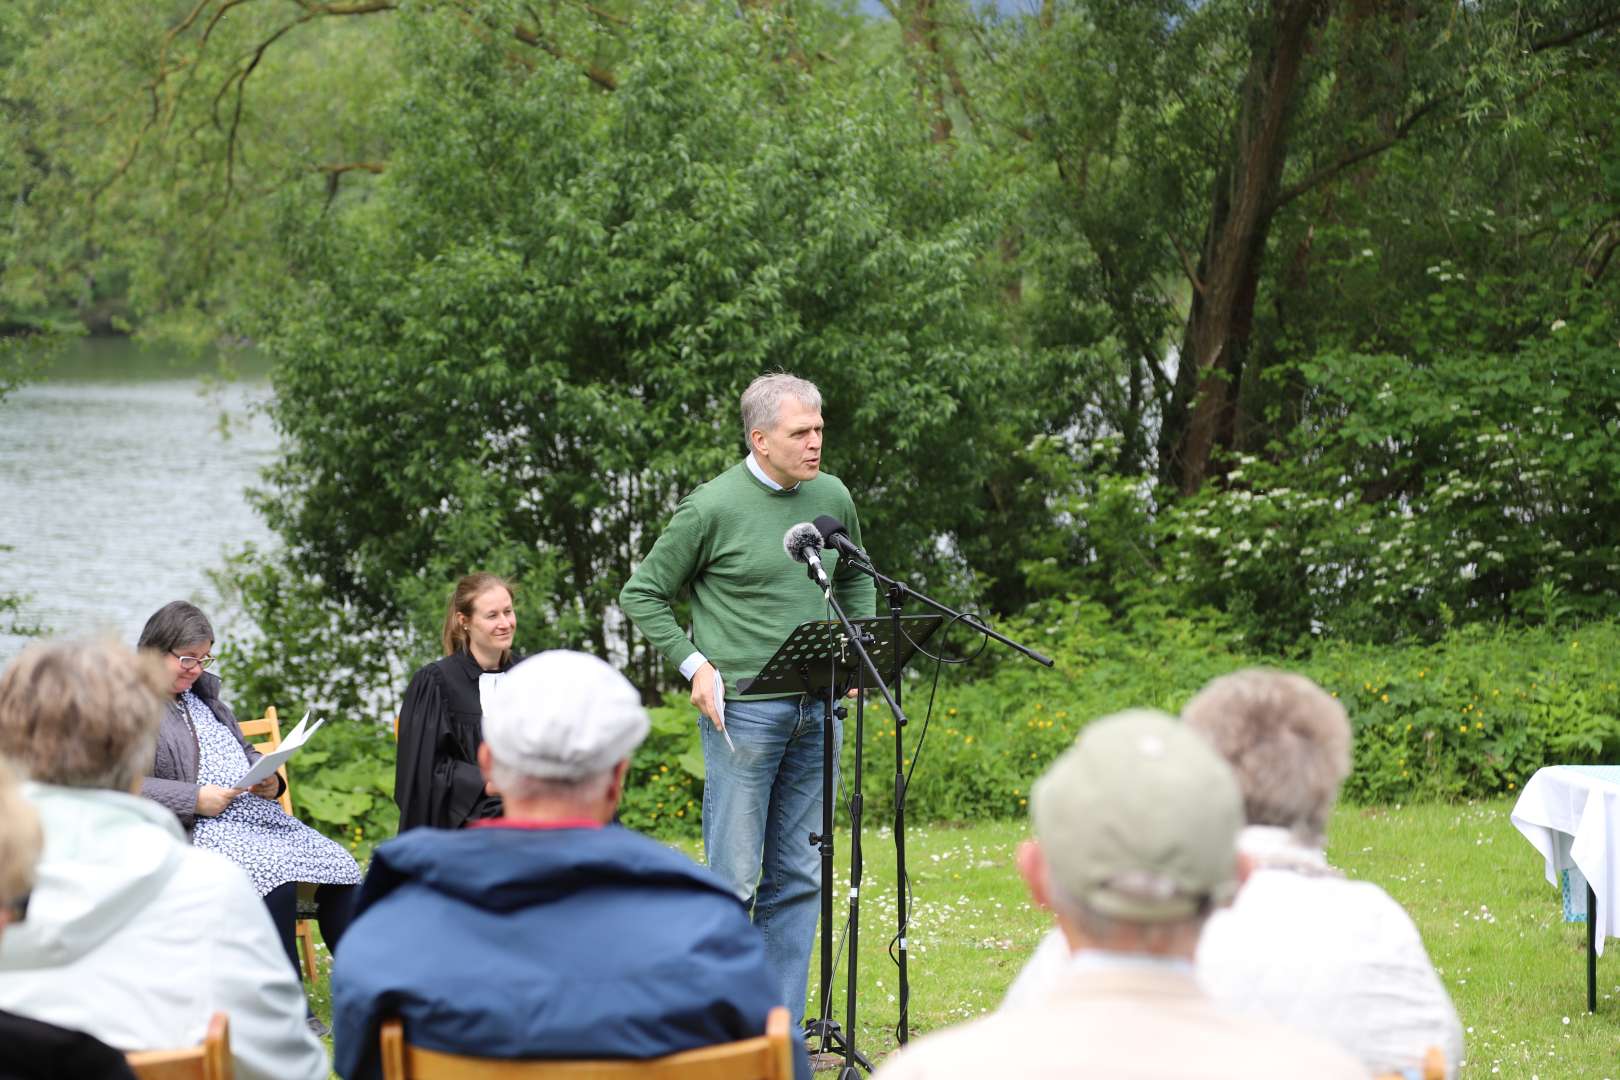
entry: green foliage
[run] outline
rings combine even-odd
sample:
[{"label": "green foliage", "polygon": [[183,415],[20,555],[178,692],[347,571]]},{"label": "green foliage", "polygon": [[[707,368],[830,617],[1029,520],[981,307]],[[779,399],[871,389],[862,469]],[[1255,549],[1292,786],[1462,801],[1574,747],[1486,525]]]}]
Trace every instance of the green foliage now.
[{"label": "green foliage", "polygon": [[619,810],[620,821],[627,826],[652,835],[668,838],[697,838],[700,834],[704,770],[696,710],[685,699],[673,694],[660,706],[651,710],[652,732],[635,754]]},{"label": "green foliage", "polygon": [[[222,0],[156,9],[146,0],[12,0],[0,8],[0,313],[30,318],[74,318],[100,331],[165,330],[179,340],[206,342],[235,329],[249,299],[277,286],[288,269],[271,242],[272,207],[266,196],[326,165],[382,159],[387,152],[372,132],[379,93],[388,86],[392,53],[381,27],[368,18],[311,18],[308,5],[289,0],[244,4]],[[328,200],[341,194],[340,173],[329,173]]]},{"label": "green foliage", "polygon": [[605,654],[625,648],[637,681],[653,689],[670,674],[611,614],[617,591],[679,498],[739,455],[736,395],[759,372],[782,366],[817,380],[827,400],[829,468],[862,493],[863,522],[889,566],[951,585],[958,563],[934,539],[943,534],[978,535],[995,516],[976,495],[1032,427],[1025,373],[998,339],[982,256],[994,223],[988,162],[968,148],[949,160],[916,123],[906,87],[882,76],[853,81],[772,62],[773,41],[720,5],[637,12],[609,94],[567,65],[516,65],[504,42],[469,33],[459,16],[429,5],[400,12],[398,47],[410,77],[389,110],[392,162],[369,201],[316,215],[289,197],[285,237],[301,281],[262,312],[265,347],[276,355],[274,415],[286,449],[259,504],[286,544],[285,573],[321,582],[320,603],[426,638],[433,624],[419,617],[458,574],[480,567],[504,573],[517,585],[522,650],[567,643]]},{"label": "green foliage", "polygon": [[[1097,604],[1053,601],[997,628],[1052,657],[1056,665],[1050,670],[998,646],[967,667],[943,671],[937,693],[932,692],[932,673],[921,666],[902,703],[911,723],[898,734],[884,705],[869,706],[865,763],[867,806],[881,817],[893,803],[895,739],[903,739],[905,768],[910,772],[906,814],[920,821],[961,821],[1019,816],[1026,812],[1030,784],[1091,720],[1130,707],[1153,707],[1174,713],[1208,679],[1243,665],[1241,655],[1233,651],[1233,635],[1216,619],[1200,616],[1182,618],[1160,609],[1143,608],[1136,622],[1116,622]],[[846,721],[844,771],[849,776],[853,722]]]},{"label": "green foliage", "polygon": [[1318,652],[1306,669],[1341,697],[1355,722],[1355,769],[1345,795],[1363,803],[1510,794],[1539,767],[1550,764],[1598,763],[1620,753],[1620,694],[1607,657],[1620,641],[1620,627],[1605,621],[1574,630],[1460,631],[1429,648],[1383,649],[1332,646]]},{"label": "green foliage", "polygon": [[[908,813],[920,820],[970,820],[1021,815],[1030,783],[1092,718],[1142,704],[1175,712],[1209,679],[1242,667],[1268,664],[1305,673],[1345,702],[1355,730],[1355,766],[1343,794],[1352,801],[1374,803],[1492,796],[1512,792],[1543,764],[1610,761],[1620,749],[1620,692],[1607,659],[1620,644],[1620,625],[1608,621],[1572,629],[1490,630],[1479,627],[1451,633],[1433,645],[1325,645],[1309,656],[1288,660],[1245,651],[1222,620],[1148,615],[1129,626],[1112,623],[1097,609],[1071,605],[1046,610],[1020,630],[1055,654],[1059,667],[1051,672],[1021,660],[1003,660],[988,677],[955,684],[947,674],[909,790]],[[868,807],[886,807],[892,798],[892,726],[879,721],[867,740]],[[908,712],[920,719],[925,695],[915,691],[906,702]],[[915,721],[906,735],[908,757],[918,753]],[[1039,626],[1053,633],[1030,635]]]},{"label": "green foliage", "polygon": [[[1513,618],[1533,623],[1558,613],[1589,616],[1615,611],[1616,528],[1620,525],[1620,453],[1616,453],[1615,320],[1603,314],[1593,324],[1561,321],[1517,352],[1514,363],[1463,353],[1435,356],[1422,366],[1401,357],[1325,354],[1307,368],[1322,401],[1342,418],[1331,426],[1299,430],[1274,458],[1241,458],[1222,487],[1181,502],[1155,523],[1164,576],[1194,604],[1220,606],[1241,617],[1252,641],[1273,649],[1314,635],[1369,640],[1392,634],[1434,638],[1450,624]],[[1560,591],[1556,610],[1543,602],[1548,586]]]}]

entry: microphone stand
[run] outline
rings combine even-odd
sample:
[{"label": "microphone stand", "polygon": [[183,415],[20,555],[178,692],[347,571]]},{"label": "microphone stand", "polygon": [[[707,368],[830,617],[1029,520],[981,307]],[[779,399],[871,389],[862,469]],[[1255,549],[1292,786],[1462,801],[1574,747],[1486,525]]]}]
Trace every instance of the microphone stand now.
[{"label": "microphone stand", "polygon": [[[847,710],[837,701],[852,679],[839,670],[850,665],[848,655],[853,645],[869,663],[895,641],[893,623],[881,615],[853,619],[808,621],[797,626],[779,646],[757,676],[737,683],[740,693],[791,691],[823,697],[829,715],[846,718]],[[833,962],[833,824],[835,808],[831,781],[837,762],[832,722],[824,723],[821,832],[809,834],[810,845],[818,848],[821,868],[821,923],[820,1014],[806,1023],[804,1034],[820,1054],[835,1048],[835,1057],[845,1057],[839,1080],[855,1080],[854,1066],[872,1067],[844,1037],[844,1030],[831,1017]],[[864,698],[857,701],[854,751],[855,767],[850,804],[852,839],[848,930],[852,933],[850,966],[847,970],[846,1022],[853,1034],[856,1010],[859,921],[859,888],[863,874],[862,839],[864,743]],[[899,672],[922,642],[926,642],[945,620],[937,614],[904,615],[900,647],[894,650],[896,669],[891,673],[877,673],[878,688],[885,691],[889,683],[899,684]],[[860,688],[866,684],[867,671],[855,665]]]},{"label": "microphone stand", "polygon": [[[837,1080],[858,1080],[857,1064],[871,1073],[872,1063],[856,1050],[856,998],[859,928],[859,891],[862,878],[861,833],[863,807],[861,742],[864,732],[864,694],[856,697],[856,749],[850,813],[852,840],[848,931],[849,935],[844,1046],[845,1061]],[[828,714],[823,722],[826,757],[823,778],[824,806],[824,834],[810,837],[813,844],[820,844],[823,855],[823,910],[822,941],[824,980],[828,977],[827,960],[830,948],[831,824],[832,813],[831,782],[835,687],[829,686]],[[862,662],[856,672],[856,688],[864,687],[868,673],[900,723],[905,719],[897,698],[891,694],[877,666],[865,647],[866,635],[852,623],[829,587],[823,592],[847,640]],[[808,577],[820,587],[816,574],[819,565],[807,566]],[[830,1033],[824,1021],[819,1032],[824,1046]],[[830,987],[824,981],[822,988],[824,1014]],[[896,687],[900,684],[897,668]]]},{"label": "microphone stand", "polygon": [[906,867],[905,842],[905,814],[906,782],[903,735],[907,720],[899,705],[901,687],[898,675],[902,640],[901,611],[907,597],[913,597],[951,620],[967,626],[1017,651],[1049,668],[1054,666],[1054,660],[997,632],[973,615],[956,610],[878,571],[864,555],[840,549],[841,561],[885,587],[892,628],[892,642],[896,659],[896,682],[893,696],[885,695],[895,715],[894,835],[897,861],[896,876],[902,890],[897,902],[898,992],[899,1012],[897,1038],[901,1046],[909,1041],[909,1004],[908,939],[910,887]]}]

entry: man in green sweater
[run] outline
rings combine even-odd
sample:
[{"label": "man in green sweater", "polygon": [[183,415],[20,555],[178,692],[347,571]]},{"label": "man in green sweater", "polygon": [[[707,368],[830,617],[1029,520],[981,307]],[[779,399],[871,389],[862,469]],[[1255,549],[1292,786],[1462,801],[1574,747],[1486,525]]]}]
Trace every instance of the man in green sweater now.
[{"label": "man in green sweater", "polygon": [[[699,718],[706,772],[702,819],[706,862],[738,893],[764,937],[768,962],[797,1025],[802,1022],[810,956],[818,916],[819,860],[807,836],[821,830],[824,701],[803,696],[738,695],[737,684],[758,674],[777,647],[800,622],[833,618],[821,591],[783,548],[784,535],[795,525],[827,514],[844,522],[858,545],[861,537],[855,507],[844,484],[820,470],[823,430],[820,393],[814,384],[790,375],[773,373],[754,380],[741,397],[743,428],[750,452],[745,459],[690,493],[620,594],[621,607],[666,659],[690,680]],[[873,583],[827,550],[820,553],[838,600],[850,617],[873,614]],[[675,620],[671,605],[684,589],[691,590],[692,634],[689,639]]]}]

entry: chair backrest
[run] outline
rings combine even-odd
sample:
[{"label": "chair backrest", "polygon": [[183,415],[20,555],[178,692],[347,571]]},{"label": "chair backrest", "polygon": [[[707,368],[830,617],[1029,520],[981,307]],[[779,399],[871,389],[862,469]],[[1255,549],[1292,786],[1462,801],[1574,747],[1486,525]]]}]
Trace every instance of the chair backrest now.
[{"label": "chair backrest", "polygon": [[[264,754],[279,749],[281,734],[277,712],[274,705],[266,708],[264,717],[256,719],[239,721],[239,728],[244,738]],[[277,770],[283,782],[283,789],[278,801],[283,809],[289,816],[293,815],[292,803],[290,795],[290,781],[285,766]]]},{"label": "chair backrest", "polygon": [[[1446,1059],[1443,1049],[1438,1046],[1432,1046],[1426,1052],[1421,1073],[1421,1080],[1446,1080]],[[1373,1080],[1408,1080],[1408,1074],[1399,1072],[1380,1075]]]},{"label": "chair backrest", "polygon": [[173,1050],[134,1051],[125,1055],[127,1061],[138,1080],[233,1080],[233,1066],[229,1045],[228,1016],[223,1012],[217,1012],[211,1017],[204,1040],[201,1045]]},{"label": "chair backrest", "polygon": [[765,1035],[647,1060],[508,1060],[471,1057],[418,1048],[405,1041],[400,1019],[385,1020],[380,1033],[383,1080],[611,1080],[790,1080],[793,1076],[789,1012],[779,1005],[768,1014]]}]

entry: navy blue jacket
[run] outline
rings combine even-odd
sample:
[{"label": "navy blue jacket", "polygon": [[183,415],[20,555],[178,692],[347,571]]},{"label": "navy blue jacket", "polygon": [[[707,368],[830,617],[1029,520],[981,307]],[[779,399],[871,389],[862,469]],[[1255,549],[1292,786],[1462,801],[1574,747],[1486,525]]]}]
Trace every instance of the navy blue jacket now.
[{"label": "navy blue jacket", "polygon": [[[651,1057],[761,1034],[769,1008],[780,1003],[765,961],[763,941],[733,892],[686,856],[620,826],[597,828],[489,827],[463,831],[413,829],[377,848],[335,963],[332,979],[335,1069],[346,1080],[379,1077],[378,1031],[382,1018],[399,1015],[408,1041],[426,1048],[489,1057]],[[796,1072],[809,1075],[802,1042],[796,1049]]]}]

